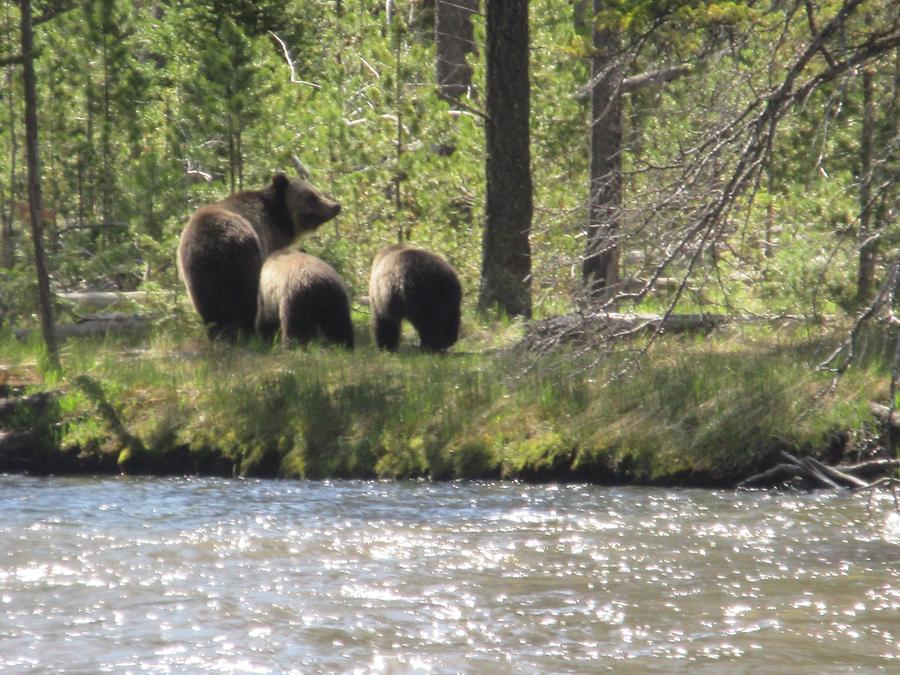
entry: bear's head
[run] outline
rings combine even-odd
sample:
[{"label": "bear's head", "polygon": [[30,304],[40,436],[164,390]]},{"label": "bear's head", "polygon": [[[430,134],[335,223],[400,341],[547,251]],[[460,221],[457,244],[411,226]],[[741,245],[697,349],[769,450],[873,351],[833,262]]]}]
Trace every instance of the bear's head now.
[{"label": "bear's head", "polygon": [[278,173],[273,178],[273,186],[289,217],[294,230],[295,235],[314,230],[324,223],[338,215],[341,210],[340,204],[325,197],[308,182],[301,178],[289,178],[283,173]]}]

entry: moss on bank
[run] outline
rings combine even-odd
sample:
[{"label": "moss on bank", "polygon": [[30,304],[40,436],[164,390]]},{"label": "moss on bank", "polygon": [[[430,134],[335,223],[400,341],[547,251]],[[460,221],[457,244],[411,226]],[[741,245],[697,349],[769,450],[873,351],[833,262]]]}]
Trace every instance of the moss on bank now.
[{"label": "moss on bank", "polygon": [[136,354],[111,345],[67,344],[62,393],[40,424],[48,440],[25,465],[0,469],[51,472],[189,473],[296,478],[365,477],[495,478],[677,485],[729,485],[770,465],[780,449],[826,455],[844,452],[875,431],[867,403],[887,397],[889,377],[880,346],[839,382],[835,393],[817,397],[831,377],[812,368],[833,341],[746,333],[703,338],[666,338],[626,377],[614,377],[630,354],[561,353],[535,360],[519,353],[424,355],[413,350],[390,356],[365,345],[353,353],[316,348],[285,352],[156,340],[150,350]]}]

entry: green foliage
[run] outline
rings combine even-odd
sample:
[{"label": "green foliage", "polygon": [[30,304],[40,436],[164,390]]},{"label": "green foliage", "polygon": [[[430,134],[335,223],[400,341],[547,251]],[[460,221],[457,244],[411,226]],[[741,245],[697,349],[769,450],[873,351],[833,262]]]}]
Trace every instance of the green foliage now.
[{"label": "green foliage", "polygon": [[[334,265],[357,298],[365,294],[371,258],[378,247],[402,238],[444,254],[462,275],[467,320],[479,287],[484,190],[483,88],[485,65],[481,48],[468,57],[474,69],[473,92],[457,110],[435,94],[432,24],[425,3],[405,2],[387,27],[382,3],[348,3],[338,16],[333,3],[211,0],[132,3],[122,0],[85,0],[36,28],[41,148],[51,276],[56,289],[111,288],[149,290],[158,339],[201,334],[174,268],[178,233],[193,210],[236,189],[261,187],[297,153],[312,170],[314,182],[342,202],[344,212],[302,244]],[[810,39],[808,16],[781,3],[751,3],[726,0],[615,0],[599,15],[576,21],[569,0],[534,0],[531,4],[531,134],[536,211],[532,230],[534,307],[538,317],[571,311],[579,281],[588,185],[588,103],[575,95],[589,78],[593,28],[619,32],[628,76],[690,62],[690,76],[628,92],[624,102],[622,162],[626,173],[621,250],[643,261],[623,260],[623,275],[645,280],[674,244],[670,234],[690,226],[690,216],[721,188],[735,157],[723,157],[684,202],[660,205],[667,185],[682,187],[685,167],[709,130],[725,128],[755,96],[776,84]],[[859,151],[862,104],[858,73],[850,73],[819,88],[785,116],[761,180],[723,223],[720,246],[699,256],[680,309],[833,316],[853,309],[860,182]],[[24,176],[21,69],[13,63],[0,72],[0,221],[13,224],[12,268],[0,270],[0,302],[6,324],[36,325]],[[887,217],[896,197],[896,64],[886,57],[875,64],[876,142],[882,185],[877,208],[884,218],[881,264],[895,256],[900,236]],[[435,444],[418,429],[393,430],[382,440],[380,428],[364,435],[369,458],[343,467],[375,466],[385,444],[405,445],[409,452],[389,473],[423,473]],[[535,393],[542,417],[574,415],[591,387],[548,380],[519,401],[526,406]],[[859,45],[878,27],[893,25],[892,2],[867,0],[843,29],[842,44]],[[500,320],[488,327],[468,319],[462,348],[488,348],[523,327]],[[316,444],[292,447],[291,474],[324,465]],[[18,10],[9,2],[0,13],[4,44],[16,44]],[[496,443],[480,440],[459,455],[499,462]],[[358,394],[327,390],[315,405],[344,407]],[[820,27],[833,17],[841,2],[814,2]],[[641,309],[666,308],[672,292],[646,297]],[[674,279],[688,271],[688,262],[679,258],[664,273]],[[475,16],[475,42],[484,44],[484,17]],[[453,435],[452,425],[438,427],[441,443]],[[827,64],[825,55],[816,53],[813,66]],[[408,415],[434,413],[414,406]],[[281,453],[278,438],[265,443]]]}]

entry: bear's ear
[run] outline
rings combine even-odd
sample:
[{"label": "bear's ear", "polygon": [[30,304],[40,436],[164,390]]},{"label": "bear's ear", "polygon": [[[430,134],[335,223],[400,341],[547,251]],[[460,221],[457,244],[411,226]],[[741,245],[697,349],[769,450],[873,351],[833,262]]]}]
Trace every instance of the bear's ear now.
[{"label": "bear's ear", "polygon": [[284,172],[280,172],[273,175],[272,183],[278,193],[283,192],[287,187],[289,183],[289,179]]}]

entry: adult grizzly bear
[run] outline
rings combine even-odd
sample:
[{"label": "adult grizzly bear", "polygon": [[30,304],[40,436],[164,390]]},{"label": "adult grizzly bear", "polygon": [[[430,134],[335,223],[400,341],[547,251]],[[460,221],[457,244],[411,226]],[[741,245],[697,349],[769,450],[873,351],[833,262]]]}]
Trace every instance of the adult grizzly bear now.
[{"label": "adult grizzly bear", "polygon": [[194,213],[181,235],[178,251],[178,268],[192,302],[207,328],[210,339],[248,337],[253,333],[257,309],[259,276],[263,261],[274,251],[289,245],[301,233],[314,230],[340,212],[341,205],[324,197],[303,178],[287,178],[284,173],[277,173],[266,188],[233,194],[221,201],[201,208]]},{"label": "adult grizzly bear", "polygon": [[408,319],[418,332],[422,349],[428,351],[443,351],[457,342],[459,332],[462,290],[457,274],[451,266],[436,254],[399,244],[380,249],[373,262],[369,286],[369,300],[373,312],[376,343],[381,348],[396,352],[399,345],[402,319]]},{"label": "adult grizzly bear", "polygon": [[354,340],[349,295],[342,279],[330,265],[316,257],[301,251],[285,250],[274,253],[263,263],[260,279],[256,328],[259,335],[270,343],[280,327],[282,341],[286,346],[291,340],[304,345],[320,332],[325,339],[353,349]]}]

